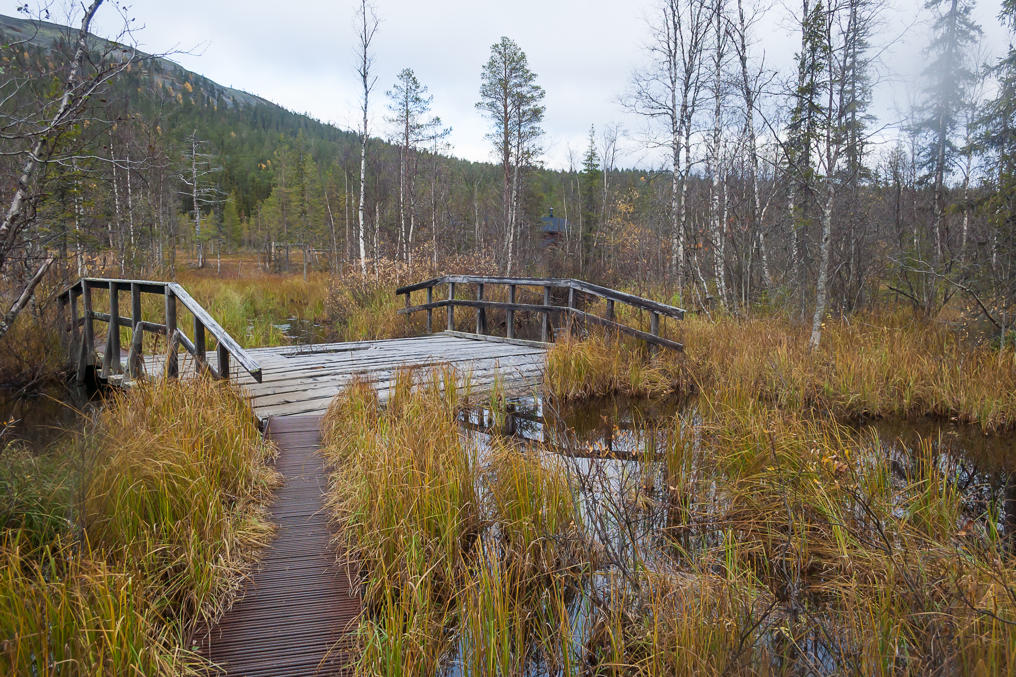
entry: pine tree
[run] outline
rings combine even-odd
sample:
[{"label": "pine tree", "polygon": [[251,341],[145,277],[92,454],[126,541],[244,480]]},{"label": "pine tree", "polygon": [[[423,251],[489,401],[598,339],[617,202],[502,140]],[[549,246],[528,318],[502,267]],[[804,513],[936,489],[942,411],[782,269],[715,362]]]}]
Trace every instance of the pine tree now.
[{"label": "pine tree", "polygon": [[580,273],[584,271],[591,259],[598,231],[602,224],[598,223],[599,209],[597,203],[601,178],[600,159],[597,151],[595,135],[595,127],[591,125],[589,135],[589,142],[583,158],[582,170],[580,175],[581,195],[581,216],[582,232],[580,236],[580,254],[579,265]]},{"label": "pine tree", "polygon": [[482,68],[480,98],[475,107],[489,116],[492,127],[488,137],[501,160],[502,172],[502,226],[504,230],[506,273],[510,274],[513,267],[517,240],[518,212],[524,172],[535,160],[541,151],[539,140],[543,132],[541,125],[545,110],[543,105],[544,91],[536,82],[536,74],[530,70],[527,57],[518,44],[504,36],[491,47],[490,59]]},{"label": "pine tree", "polygon": [[442,139],[450,133],[451,129],[443,126],[440,117],[430,115],[430,107],[433,99],[426,86],[422,85],[411,68],[404,68],[397,76],[395,85],[387,93],[390,100],[388,108],[391,114],[387,119],[394,127],[393,141],[398,144],[400,152],[400,164],[399,202],[401,255],[404,260],[411,264],[416,218],[415,181],[417,161],[417,151],[420,145]]}]

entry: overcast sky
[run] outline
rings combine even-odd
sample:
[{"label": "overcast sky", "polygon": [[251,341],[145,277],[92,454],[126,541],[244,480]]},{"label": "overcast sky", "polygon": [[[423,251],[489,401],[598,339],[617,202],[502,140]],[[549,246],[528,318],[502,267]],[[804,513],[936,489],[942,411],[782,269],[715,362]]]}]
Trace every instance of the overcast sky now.
[{"label": "overcast sky", "polygon": [[[590,124],[620,123],[628,133],[620,165],[651,165],[656,161],[639,148],[644,122],[624,111],[617,99],[627,88],[632,71],[643,63],[648,21],[657,0],[509,0],[495,3],[482,0],[377,0],[376,7],[381,23],[373,46],[378,83],[372,99],[373,133],[384,133],[385,95],[400,68],[412,67],[434,96],[434,111],[454,129],[450,138],[453,154],[473,160],[491,160],[491,152],[485,138],[486,122],[474,107],[478,94],[480,73],[492,43],[505,34],[521,45],[546,92],[545,163],[554,168],[567,167],[569,147],[580,158]],[[252,92],[287,108],[351,130],[358,126],[354,12],[359,3],[351,0],[139,0],[129,10],[140,28],[135,35],[142,50],[158,53],[182,50],[173,60],[221,84]],[[913,97],[929,34],[927,15],[920,0],[898,0],[887,4],[879,42],[888,45],[873,108],[884,122],[893,122]],[[757,29],[755,53],[770,67],[789,73],[798,37],[791,31],[787,5],[774,0]],[[1008,35],[997,23],[999,0],[981,0],[975,13],[984,30],[983,47],[992,58],[1003,53],[1008,44]],[[107,7],[95,27],[100,35],[116,34],[119,18]],[[12,15],[21,1],[2,0]]]}]

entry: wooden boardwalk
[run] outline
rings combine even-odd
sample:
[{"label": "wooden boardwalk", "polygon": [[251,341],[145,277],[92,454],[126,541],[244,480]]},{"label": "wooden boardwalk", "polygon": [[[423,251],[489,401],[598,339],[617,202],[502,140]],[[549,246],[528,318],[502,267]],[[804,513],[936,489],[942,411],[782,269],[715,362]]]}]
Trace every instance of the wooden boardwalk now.
[{"label": "wooden boardwalk", "polygon": [[[534,342],[445,332],[412,338],[248,349],[247,353],[261,365],[261,382],[256,381],[244,372],[234,372],[230,377],[249,399],[254,412],[262,422],[274,417],[310,414],[323,415],[335,395],[355,378],[361,378],[371,383],[385,400],[398,370],[409,368],[425,369],[447,365],[453,367],[461,384],[469,384],[471,397],[483,397],[497,384],[506,394],[529,394],[539,387],[543,375],[546,345]],[[146,356],[145,372],[155,375],[161,371],[162,364],[160,356]],[[183,358],[180,365],[181,376],[193,371],[193,360]],[[208,359],[210,367],[217,368],[216,356],[210,353]]]},{"label": "wooden boardwalk", "polygon": [[266,434],[279,446],[278,470],[285,476],[271,509],[271,518],[279,528],[258,570],[247,585],[243,596],[225,615],[219,624],[203,638],[202,653],[231,676],[346,674],[352,637],[348,634],[362,606],[355,583],[351,585],[352,573],[337,564],[336,554],[330,543],[331,530],[322,505],[327,476],[318,450],[320,446],[320,416],[293,416],[271,419]]}]

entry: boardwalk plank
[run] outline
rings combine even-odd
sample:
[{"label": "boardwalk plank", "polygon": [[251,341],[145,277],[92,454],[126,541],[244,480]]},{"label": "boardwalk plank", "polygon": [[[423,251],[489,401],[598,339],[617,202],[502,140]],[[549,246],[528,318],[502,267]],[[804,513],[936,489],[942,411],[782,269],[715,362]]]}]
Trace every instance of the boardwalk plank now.
[{"label": "boardwalk plank", "polygon": [[346,674],[351,638],[349,633],[362,607],[351,572],[338,565],[322,500],[327,478],[323,463],[316,451],[320,444],[320,416],[273,419],[267,427],[267,436],[279,446],[278,467],[284,476],[284,483],[276,495],[270,518],[280,526],[258,570],[247,585],[243,596],[205,637],[201,645],[202,653],[229,675],[323,675]]}]

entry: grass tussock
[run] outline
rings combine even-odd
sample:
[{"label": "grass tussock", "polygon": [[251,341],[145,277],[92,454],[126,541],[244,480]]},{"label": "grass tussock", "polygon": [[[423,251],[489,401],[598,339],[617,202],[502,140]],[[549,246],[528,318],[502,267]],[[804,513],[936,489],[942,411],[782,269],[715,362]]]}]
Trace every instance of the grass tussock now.
[{"label": "grass tussock", "polygon": [[713,320],[691,315],[680,324],[680,339],[686,347],[683,355],[663,350],[650,360],[624,343],[597,338],[555,344],[548,354],[546,382],[548,392],[564,399],[615,392],[653,395],[669,391],[700,392],[754,398],[788,411],[807,409],[844,418],[939,416],[978,425],[987,433],[1016,427],[1016,354],[979,344],[947,327],[904,314],[861,316],[826,323],[819,349],[809,350],[807,329],[776,316],[742,319],[723,317]]},{"label": "grass tussock", "polygon": [[0,545],[0,628],[0,671],[12,674],[178,674],[200,671],[200,662],[188,650],[190,637],[202,621],[218,617],[271,534],[264,507],[277,478],[270,466],[274,450],[261,438],[243,400],[225,385],[202,381],[150,383],[117,395],[97,417],[88,436],[41,456],[5,449],[0,482],[9,491],[2,505],[3,530]]},{"label": "grass tussock", "polygon": [[524,640],[536,635],[551,606],[543,593],[548,581],[559,590],[574,552],[564,546],[578,516],[567,484],[556,465],[520,456],[520,452],[498,444],[482,453],[461,432],[455,418],[460,399],[453,374],[435,375],[414,385],[413,373],[402,373],[388,405],[383,408],[369,385],[355,384],[335,399],[325,420],[325,455],[331,469],[329,497],[344,550],[364,571],[366,615],[358,629],[362,651],[356,668],[360,674],[433,674],[451,652],[512,675],[522,655],[518,651]]},{"label": "grass tussock", "polygon": [[546,392],[559,400],[573,400],[617,394],[650,397],[664,395],[674,390],[673,375],[667,365],[658,360],[651,360],[647,349],[632,341],[599,335],[593,335],[583,340],[567,338],[551,345],[547,353],[544,386]]}]

